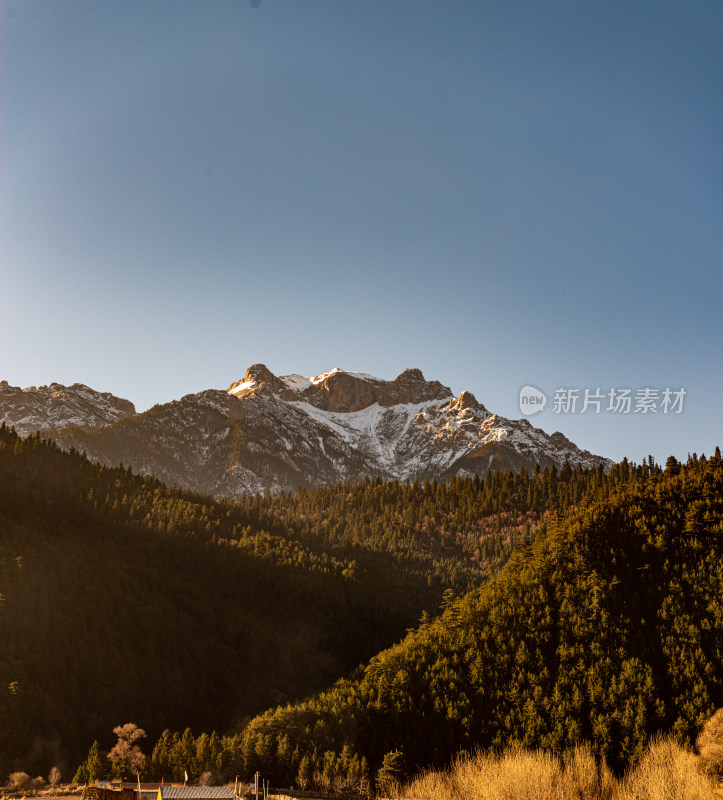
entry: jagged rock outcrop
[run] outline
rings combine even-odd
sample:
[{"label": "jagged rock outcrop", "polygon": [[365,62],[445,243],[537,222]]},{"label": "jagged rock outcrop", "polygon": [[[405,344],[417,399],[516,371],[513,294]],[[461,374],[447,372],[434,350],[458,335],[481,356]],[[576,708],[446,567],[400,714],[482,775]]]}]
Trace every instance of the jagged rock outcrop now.
[{"label": "jagged rock outcrop", "polygon": [[239,397],[250,397],[265,392],[273,392],[285,389],[285,384],[281,381],[263,364],[254,364],[248,368],[243,379],[234,383],[229,387],[228,392],[234,394]]},{"label": "jagged rock outcrop", "polygon": [[302,395],[310,404],[322,410],[334,412],[355,412],[366,408],[376,402],[379,396],[380,382],[338,370],[334,370],[306,389]]},{"label": "jagged rock outcrop", "polygon": [[[63,425],[53,424],[62,417],[57,410],[47,418],[24,416],[25,423],[45,432],[54,427],[53,435],[62,446],[86,451],[91,458],[110,465],[122,463],[165,480],[219,496],[239,496],[242,492],[280,491],[376,476],[404,481],[446,479],[454,475],[483,475],[490,469],[513,470],[562,465],[566,460],[586,466],[611,466],[611,461],[581,450],[560,433],[549,435],[524,420],[509,420],[490,413],[469,391],[457,395],[437,381],[427,381],[419,369],[406,369],[393,380],[382,380],[368,374],[335,369],[310,378],[298,375],[275,376],[264,364],[254,364],[226,390],[205,390],[135,415],[131,403],[78,386],[58,389],[66,404],[77,394],[99,406],[86,408],[87,415],[62,416]],[[0,421],[19,414],[17,401],[8,412],[0,390]]]}]

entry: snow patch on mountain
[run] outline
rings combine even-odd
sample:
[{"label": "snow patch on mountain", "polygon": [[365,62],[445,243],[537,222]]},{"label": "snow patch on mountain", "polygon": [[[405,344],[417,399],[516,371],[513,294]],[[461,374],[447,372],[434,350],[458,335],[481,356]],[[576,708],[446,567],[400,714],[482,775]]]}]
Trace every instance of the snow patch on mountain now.
[{"label": "snow patch on mountain", "polygon": [[284,384],[286,386],[293,391],[297,392],[301,392],[308,388],[313,384],[313,379],[296,374],[294,374],[281,376],[279,378]]},{"label": "snow patch on mountain", "polygon": [[228,390],[229,394],[238,395],[246,392],[257,387],[258,382],[254,380],[248,380],[232,385]]},{"label": "snow patch on mountain", "polygon": [[329,371],[308,379],[313,384],[319,384],[331,376],[337,374],[346,374],[362,380],[373,381],[378,381],[379,379],[367,373],[344,370],[336,367]]},{"label": "snow patch on mountain", "polygon": [[296,401],[292,404],[321,425],[327,428],[342,439],[349,446],[377,462],[381,468],[387,470],[395,477],[404,479],[405,471],[399,460],[396,446],[406,434],[414,420],[426,410],[435,405],[435,401],[428,401],[414,404],[401,404],[391,407],[384,407],[376,403],[356,412],[331,412],[320,409],[305,401]]}]

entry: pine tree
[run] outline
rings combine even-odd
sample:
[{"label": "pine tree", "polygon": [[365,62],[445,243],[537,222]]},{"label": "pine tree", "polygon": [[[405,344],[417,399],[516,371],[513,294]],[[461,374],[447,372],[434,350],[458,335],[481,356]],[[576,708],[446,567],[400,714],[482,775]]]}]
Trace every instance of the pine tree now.
[{"label": "pine tree", "polygon": [[379,790],[385,794],[390,795],[394,792],[394,788],[400,784],[405,776],[405,760],[402,752],[398,750],[394,750],[386,753],[383,758],[382,765],[378,771],[376,780]]},{"label": "pine tree", "polygon": [[93,782],[107,777],[108,773],[107,767],[104,765],[98,740],[95,740],[89,751],[88,756],[81,766],[77,770],[73,779],[74,783],[85,784]]},{"label": "pine tree", "polygon": [[297,776],[297,783],[302,790],[305,790],[310,784],[313,774],[313,768],[309,754],[304,754],[301,760]]}]

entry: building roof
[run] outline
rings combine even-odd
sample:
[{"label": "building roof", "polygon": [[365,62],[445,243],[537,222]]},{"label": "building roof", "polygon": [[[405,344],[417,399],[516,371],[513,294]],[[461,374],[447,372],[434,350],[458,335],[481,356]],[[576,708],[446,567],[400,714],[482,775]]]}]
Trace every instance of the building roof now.
[{"label": "building roof", "polygon": [[164,786],[159,787],[160,797],[169,800],[232,800],[234,797],[234,788],[231,786]]},{"label": "building roof", "polygon": [[[100,780],[95,782],[95,786],[103,788],[118,789],[128,789],[137,790],[138,785],[138,781]],[[140,782],[141,792],[151,792],[155,795],[162,784],[159,782]]]}]

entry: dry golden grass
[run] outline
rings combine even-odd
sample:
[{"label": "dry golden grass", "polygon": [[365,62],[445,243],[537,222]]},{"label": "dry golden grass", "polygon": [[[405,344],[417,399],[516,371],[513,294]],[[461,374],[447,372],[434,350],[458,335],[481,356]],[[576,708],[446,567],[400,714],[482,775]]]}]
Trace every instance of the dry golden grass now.
[{"label": "dry golden grass", "polygon": [[427,772],[400,791],[401,796],[418,800],[515,800],[525,798],[540,800],[560,800],[564,798],[587,800],[612,800],[618,784],[605,766],[600,767],[588,748],[578,748],[568,759],[562,760],[547,752],[515,750],[509,751],[500,757],[478,754],[470,758],[459,758],[448,772]]},{"label": "dry golden grass", "polygon": [[696,742],[697,749],[701,757],[701,761],[704,771],[713,776],[719,778],[723,777],[723,708],[721,708],[706,722]]},{"label": "dry golden grass", "polygon": [[537,797],[541,800],[559,800],[558,791],[563,779],[560,763],[554,756],[541,751],[531,752],[510,752],[501,759],[487,758],[460,764],[454,775],[455,781],[463,798],[479,798],[479,800],[494,800],[498,798]]},{"label": "dry golden grass", "polygon": [[649,745],[639,765],[624,779],[621,796],[622,800],[709,800],[716,795],[715,781],[701,771],[698,757],[682,748],[670,738],[656,738]]},{"label": "dry golden grass", "polygon": [[700,771],[699,758],[668,739],[654,739],[639,763],[622,781],[618,781],[604,764],[599,764],[588,748],[580,747],[563,759],[543,751],[510,750],[499,756],[479,754],[457,759],[447,772],[426,772],[407,785],[399,788],[398,797],[416,800],[710,800],[717,797],[714,782]]},{"label": "dry golden grass", "polygon": [[445,772],[438,772],[430,771],[424,773],[416,778],[409,784],[400,789],[399,796],[404,797],[417,798],[421,800],[434,798],[438,798],[446,800],[458,800],[458,795],[449,774]]}]

